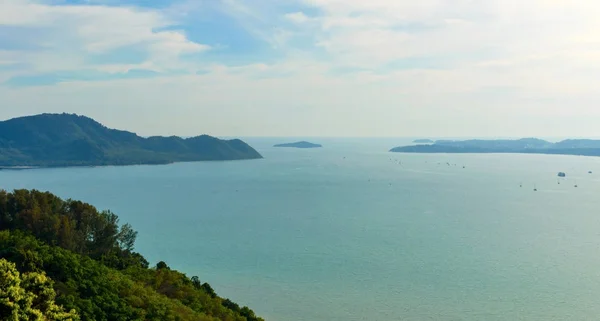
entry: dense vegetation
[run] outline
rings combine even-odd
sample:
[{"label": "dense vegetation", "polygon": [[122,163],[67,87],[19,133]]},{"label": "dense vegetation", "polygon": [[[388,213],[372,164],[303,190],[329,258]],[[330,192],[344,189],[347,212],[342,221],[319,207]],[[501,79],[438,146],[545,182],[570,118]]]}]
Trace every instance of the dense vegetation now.
[{"label": "dense vegetation", "polygon": [[544,140],[533,138],[527,138],[516,140],[466,140],[462,141],[444,140],[439,140],[430,145],[417,145],[392,148],[390,152],[419,153],[514,153],[545,154],[579,155],[588,156],[600,156],[600,140],[591,140],[587,139],[569,140],[553,143]]},{"label": "dense vegetation", "polygon": [[[63,200],[51,194],[37,191],[17,190],[11,193],[0,191],[0,260],[11,262],[0,261],[0,275],[10,275],[13,281],[7,282],[0,277],[0,320],[7,320],[116,321],[145,320],[202,321],[206,320],[249,321],[263,320],[247,307],[241,307],[228,299],[220,298],[208,283],[202,283],[198,277],[190,277],[171,269],[164,261],[151,268],[146,260],[133,250],[137,233],[127,224],[119,225],[118,217],[109,211],[99,212],[91,205],[72,200]],[[4,300],[7,292],[13,293],[20,287],[19,298]],[[33,316],[9,319],[15,313],[28,314]],[[44,314],[44,318],[34,318],[35,313]],[[8,306],[4,302],[15,303]],[[32,286],[32,280],[38,280]]]},{"label": "dense vegetation", "polygon": [[178,137],[156,137],[144,138],[130,132],[110,129],[87,117],[68,114],[44,114],[34,116],[22,117],[0,122],[0,166],[70,166],[156,164],[163,164],[180,161],[233,160],[262,158],[259,153],[241,140],[222,140],[206,135],[185,139]]},{"label": "dense vegetation", "polygon": [[72,321],[79,320],[78,314],[73,310],[67,312],[61,307],[57,305],[54,301],[56,295],[51,282],[43,273],[38,273],[32,272],[21,275],[16,269],[15,264],[11,263],[4,259],[0,259],[0,316],[6,321],[38,320],[43,321]]}]

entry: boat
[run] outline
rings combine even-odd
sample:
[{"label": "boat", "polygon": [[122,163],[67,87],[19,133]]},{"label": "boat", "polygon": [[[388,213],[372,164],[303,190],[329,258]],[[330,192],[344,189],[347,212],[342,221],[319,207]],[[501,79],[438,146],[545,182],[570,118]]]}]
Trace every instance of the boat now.
[{"label": "boat", "polygon": [[534,191],[538,191],[536,186],[534,183]]},{"label": "boat", "polygon": [[566,173],[563,172],[559,172],[558,175],[558,177],[566,177]]}]

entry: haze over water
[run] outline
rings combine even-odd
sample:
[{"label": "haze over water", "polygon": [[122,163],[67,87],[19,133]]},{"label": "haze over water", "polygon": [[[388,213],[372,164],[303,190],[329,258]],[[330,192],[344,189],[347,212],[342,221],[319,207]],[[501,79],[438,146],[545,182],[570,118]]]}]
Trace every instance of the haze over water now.
[{"label": "haze over water", "polygon": [[[173,165],[0,171],[0,189],[29,188],[48,190],[60,196],[85,201],[118,214],[122,223],[130,222],[139,233],[136,249],[153,264],[161,259],[177,269],[211,284],[219,294],[249,307],[270,321],[332,320],[444,320],[594,320],[600,313],[600,157],[494,154],[475,155],[413,154],[388,154],[387,149],[409,142],[401,140],[349,139],[313,139],[326,147],[313,150],[277,149],[270,146],[290,139],[247,139],[266,159],[254,161],[183,163]],[[558,181],[557,172],[567,172],[567,180]]]}]

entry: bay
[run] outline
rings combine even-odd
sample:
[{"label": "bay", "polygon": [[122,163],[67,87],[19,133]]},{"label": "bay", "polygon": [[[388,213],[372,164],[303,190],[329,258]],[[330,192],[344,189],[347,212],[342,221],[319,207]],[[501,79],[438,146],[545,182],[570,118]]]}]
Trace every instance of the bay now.
[{"label": "bay", "polygon": [[[154,264],[162,259],[174,268],[211,284],[219,294],[249,307],[270,321],[339,320],[593,320],[600,314],[600,197],[600,159],[591,157],[499,154],[439,154],[435,155],[387,153],[389,148],[410,142],[400,139],[311,139],[325,148],[305,150],[272,148],[273,143],[284,143],[290,139],[250,138],[245,140],[258,149],[266,159],[250,161],[182,163],[160,166],[144,166],[44,169],[0,172],[0,188],[9,190],[20,188],[47,190],[60,196],[85,201],[118,214],[122,223],[130,222],[139,233],[136,249]],[[567,178],[559,181],[556,175],[560,171],[567,172]]]}]

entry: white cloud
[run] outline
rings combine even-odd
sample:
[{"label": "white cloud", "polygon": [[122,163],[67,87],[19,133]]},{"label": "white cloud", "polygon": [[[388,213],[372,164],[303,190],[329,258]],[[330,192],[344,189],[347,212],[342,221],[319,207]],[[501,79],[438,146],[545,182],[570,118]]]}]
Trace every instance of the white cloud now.
[{"label": "white cloud", "polygon": [[311,19],[302,12],[295,12],[293,13],[289,13],[285,14],[285,18],[295,23],[302,23],[306,22],[310,20]]},{"label": "white cloud", "polygon": [[[596,31],[600,25],[600,21],[594,18],[600,11],[600,4],[582,0],[572,1],[544,1],[540,0],[526,1],[508,0],[482,1],[460,0],[451,1],[441,0],[408,1],[388,0],[375,0],[371,1],[353,0],[305,0],[304,2],[319,9],[322,13],[318,18],[324,31],[316,35],[333,55],[354,53],[357,62],[366,57],[370,64],[387,62],[395,56],[422,56],[460,54],[465,56],[478,50],[493,50],[498,54],[509,54],[522,56],[542,52],[553,52],[560,46],[574,46],[574,40],[586,35],[587,42],[599,39]],[[381,53],[388,50],[389,55]]]},{"label": "white cloud", "polygon": [[[596,136],[600,113],[596,84],[600,68],[600,3],[584,0],[420,0],[286,0],[284,7],[276,0],[221,0],[218,5],[253,36],[263,40],[282,57],[275,63],[263,61],[235,67],[215,62],[204,75],[89,83],[75,82],[40,88],[0,88],[0,105],[14,108],[0,111],[0,118],[15,116],[23,112],[64,111],[86,113],[116,127],[129,128],[145,134],[196,134],[200,131],[222,135],[377,135],[381,136],[416,135],[432,136],[459,135],[535,136],[539,135]],[[50,6],[15,0],[0,2],[0,24],[37,27],[52,31],[37,42],[49,50],[0,52],[0,65],[25,61],[38,70],[75,69],[85,65],[84,54],[131,46],[143,47],[150,55],[147,61],[137,64],[116,64],[96,67],[109,72],[121,72],[137,68],[157,70],[185,66],[178,59],[179,55],[209,50],[207,46],[189,41],[184,31],[163,29],[172,23],[164,13],[155,10],[102,6]],[[139,122],[131,125],[131,118],[110,115],[138,116]],[[437,62],[435,69],[423,62]]]},{"label": "white cloud", "polygon": [[280,19],[281,12],[277,11],[277,7],[278,3],[268,0],[245,1],[239,0],[220,0],[216,2],[219,3],[218,7],[222,13],[236,20],[238,24],[244,27],[249,34],[258,39],[270,45],[272,49],[284,51],[288,39],[294,34],[291,31],[286,29],[279,24],[282,19]]},{"label": "white cloud", "polygon": [[[205,75],[104,82],[72,82],[50,87],[33,87],[13,89],[0,88],[0,95],[3,106],[10,100],[11,109],[0,109],[0,119],[22,114],[52,111],[76,112],[86,114],[114,127],[133,130],[143,134],[168,134],[191,135],[202,133],[218,135],[300,135],[351,136],[472,135],[521,136],[539,135],[590,136],[597,130],[594,122],[600,121],[600,110],[589,107],[600,103],[600,99],[590,93],[593,82],[574,95],[561,89],[551,94],[547,91],[563,85],[558,78],[540,82],[526,72],[515,75],[523,78],[512,79],[515,74],[464,68],[459,71],[404,71],[382,76],[367,72],[339,77],[328,73],[326,64],[298,61],[279,65],[260,64],[236,68],[217,66]],[[291,75],[283,77],[263,77],[264,74],[288,70]],[[582,115],[587,116],[573,125],[565,124],[564,121]],[[560,106],[569,101],[569,108]],[[507,83],[511,83],[513,88],[505,88]]]},{"label": "white cloud", "polygon": [[[122,7],[95,5],[52,5],[36,3],[26,0],[10,0],[0,2],[0,26],[24,27],[24,32],[29,32],[28,42],[41,48],[34,51],[29,51],[24,54],[18,53],[21,62],[28,62],[32,67],[32,72],[42,72],[52,70],[89,68],[84,61],[87,55],[107,53],[120,48],[135,48],[148,54],[146,65],[151,64],[158,70],[166,70],[178,64],[177,58],[182,54],[202,52],[208,50],[209,46],[193,42],[187,39],[183,31],[161,30],[173,24],[168,17],[156,10],[147,10],[129,7]],[[66,62],[56,64],[58,59]],[[17,34],[21,29],[14,29]]]}]

